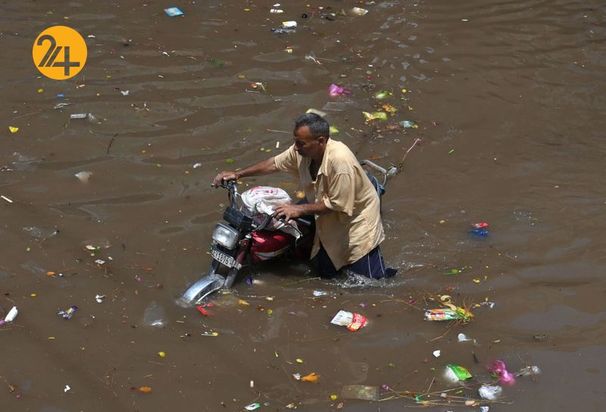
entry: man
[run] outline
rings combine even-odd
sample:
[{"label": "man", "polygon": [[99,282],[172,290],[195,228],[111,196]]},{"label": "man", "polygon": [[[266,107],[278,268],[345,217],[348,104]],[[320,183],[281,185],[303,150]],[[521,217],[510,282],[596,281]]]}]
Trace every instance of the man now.
[{"label": "man", "polygon": [[305,193],[307,203],[279,205],[275,210],[278,217],[293,219],[306,215],[316,215],[314,243],[311,254],[317,264],[321,276],[334,277],[341,268],[372,278],[390,277],[397,271],[386,268],[378,246],[385,238],[380,213],[380,202],[378,193],[354,155],[346,145],[329,138],[329,123],[317,114],[309,113],[301,116],[295,121],[294,134],[294,145],[280,154],[239,171],[223,171],[215,177],[213,184],[216,188],[222,181],[286,171],[294,174],[299,178],[300,187]]}]

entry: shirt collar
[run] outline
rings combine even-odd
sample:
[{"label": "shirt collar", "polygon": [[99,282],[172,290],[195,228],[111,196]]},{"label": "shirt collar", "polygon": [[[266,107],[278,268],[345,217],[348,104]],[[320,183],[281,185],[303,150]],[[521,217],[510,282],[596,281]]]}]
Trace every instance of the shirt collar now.
[{"label": "shirt collar", "polygon": [[321,164],[318,170],[318,175],[321,174],[325,176],[327,175],[328,169],[328,157],[329,159],[331,153],[334,146],[334,142],[332,138],[328,138],[323,156]]}]

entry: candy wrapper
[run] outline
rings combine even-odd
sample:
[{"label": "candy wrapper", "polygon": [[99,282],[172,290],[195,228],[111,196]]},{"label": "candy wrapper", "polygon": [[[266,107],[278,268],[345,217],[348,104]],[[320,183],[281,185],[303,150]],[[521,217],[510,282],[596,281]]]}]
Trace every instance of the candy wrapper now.
[{"label": "candy wrapper", "polygon": [[489,226],[490,225],[486,222],[480,222],[472,224],[472,227],[478,229],[487,229]]},{"label": "candy wrapper", "polygon": [[465,367],[455,364],[448,364],[445,369],[444,376],[447,380],[454,383],[467,380],[473,377],[471,374]]},{"label": "candy wrapper", "polygon": [[447,308],[429,309],[425,310],[424,319],[428,321],[447,321],[460,320],[464,322],[468,322],[472,319],[474,315],[469,311],[464,308],[456,306],[450,303],[443,303]]},{"label": "candy wrapper", "polygon": [[507,385],[513,385],[515,382],[515,376],[510,372],[507,369],[505,362],[501,360],[495,360],[492,364],[488,369],[493,374],[498,377],[500,384]]},{"label": "candy wrapper", "polygon": [[335,97],[352,94],[350,90],[344,87],[335,84],[331,84],[328,89],[329,94],[331,97]]},{"label": "candy wrapper", "polygon": [[367,322],[367,318],[359,313],[354,313],[341,310],[332,318],[331,323],[339,326],[345,326],[348,330],[353,332],[358,330],[366,326]]},{"label": "candy wrapper", "polygon": [[440,308],[436,309],[429,309],[425,311],[424,315],[424,319],[428,321],[443,321],[460,320],[461,318],[457,311],[455,310],[444,308],[445,309]]}]

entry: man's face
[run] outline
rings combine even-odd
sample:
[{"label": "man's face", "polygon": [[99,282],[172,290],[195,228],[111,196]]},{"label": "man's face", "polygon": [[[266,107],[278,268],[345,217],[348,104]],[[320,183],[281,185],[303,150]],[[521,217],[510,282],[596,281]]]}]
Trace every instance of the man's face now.
[{"label": "man's face", "polygon": [[294,141],[295,149],[302,157],[310,157],[313,159],[318,159],[322,157],[324,150],[326,139],[326,137],[313,138],[311,134],[308,126],[303,126],[294,131]]}]

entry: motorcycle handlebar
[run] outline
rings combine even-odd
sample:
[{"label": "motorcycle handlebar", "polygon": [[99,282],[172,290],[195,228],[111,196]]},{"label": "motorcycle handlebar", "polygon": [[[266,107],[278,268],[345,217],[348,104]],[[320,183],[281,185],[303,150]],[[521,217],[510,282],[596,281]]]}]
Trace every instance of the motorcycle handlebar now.
[{"label": "motorcycle handlebar", "polygon": [[220,186],[221,187],[229,190],[229,189],[233,188],[236,184],[236,180],[234,179],[230,179],[232,180],[222,180]]},{"label": "motorcycle handlebar", "polygon": [[362,160],[359,162],[361,166],[367,166],[372,169],[384,175],[387,174],[387,170],[380,166],[369,160]]},{"label": "motorcycle handlebar", "polygon": [[365,166],[379,173],[383,176],[382,180],[383,180],[382,184],[385,185],[388,179],[389,178],[396,175],[398,171],[397,167],[393,166],[388,169],[386,169],[369,160],[364,159],[359,162],[361,166]]},{"label": "motorcycle handlebar", "polygon": [[360,160],[360,165],[369,167],[370,168],[387,177],[394,176],[397,172],[397,167],[393,166],[388,169],[386,169],[369,160]]}]

